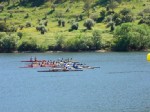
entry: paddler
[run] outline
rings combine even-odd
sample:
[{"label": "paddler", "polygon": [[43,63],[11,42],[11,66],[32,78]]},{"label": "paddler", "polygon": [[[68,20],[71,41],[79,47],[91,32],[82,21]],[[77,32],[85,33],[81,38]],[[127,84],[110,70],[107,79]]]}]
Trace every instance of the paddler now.
[{"label": "paddler", "polygon": [[37,61],[37,58],[35,56],[34,60]]},{"label": "paddler", "polygon": [[32,58],[31,56],[30,61],[33,61],[33,57]]}]

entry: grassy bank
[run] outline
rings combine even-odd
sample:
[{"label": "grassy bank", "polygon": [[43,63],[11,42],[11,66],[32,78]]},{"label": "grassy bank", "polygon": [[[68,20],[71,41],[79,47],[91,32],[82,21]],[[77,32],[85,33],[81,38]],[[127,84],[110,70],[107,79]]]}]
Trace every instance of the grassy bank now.
[{"label": "grassy bank", "polygon": [[[140,27],[139,23],[143,17],[139,13],[143,13],[145,17],[150,17],[149,13],[150,9],[149,8],[150,2],[146,0],[138,1],[140,0],[132,0],[134,1],[126,2],[124,1],[119,4],[113,9],[114,12],[111,12],[112,10],[107,11],[106,8],[107,5],[99,4],[95,1],[89,9],[89,17],[88,16],[87,11],[83,10],[86,4],[82,1],[72,3],[68,1],[59,4],[53,4],[50,2],[45,2],[44,4],[37,7],[22,6],[17,3],[8,5],[6,5],[6,2],[1,3],[5,6],[3,11],[0,12],[0,23],[3,28],[0,28],[1,38],[0,36],[1,41],[1,45],[0,52],[10,52],[15,50],[22,51],[28,51],[26,50],[35,51],[47,51],[51,50],[68,51],[77,51],[84,50],[82,51],[103,49],[110,50],[119,50],[114,48],[118,45],[119,41],[115,38],[120,37],[119,33],[115,34],[117,27],[119,27],[125,23],[129,23],[133,25],[136,25]],[[148,32],[148,34],[143,34],[147,37],[142,41],[146,40],[148,42],[146,46],[140,48],[136,48],[132,47],[132,49],[130,44],[134,43],[126,43],[126,49],[118,49],[120,50],[134,50],[149,49],[149,40],[150,36]],[[90,17],[94,23],[93,27],[89,31],[88,27],[85,27],[85,22]],[[14,42],[14,48],[4,46],[6,42],[4,38],[6,37],[9,39],[6,39]],[[116,17],[121,19],[122,23],[117,23],[118,21],[112,18]],[[140,31],[134,30],[138,34],[132,33],[134,35],[132,39],[137,36]],[[149,24],[150,25],[148,20],[145,27],[150,30]],[[55,11],[51,6],[55,5]],[[137,41],[134,46],[139,45]],[[2,34],[2,32],[6,32],[6,34]],[[122,10],[127,7],[127,10]],[[144,12],[145,9],[148,12]],[[144,22],[140,24],[146,24]],[[128,27],[132,27],[129,24]],[[121,48],[121,45],[117,47]],[[145,44],[144,42],[140,44]],[[10,38],[13,38],[12,41]],[[141,39],[138,40],[141,41]]]}]

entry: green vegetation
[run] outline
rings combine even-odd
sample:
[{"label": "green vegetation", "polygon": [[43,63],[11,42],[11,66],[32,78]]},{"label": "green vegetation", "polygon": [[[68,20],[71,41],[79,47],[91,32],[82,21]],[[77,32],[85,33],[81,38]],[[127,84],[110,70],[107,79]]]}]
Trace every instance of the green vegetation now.
[{"label": "green vegetation", "polygon": [[150,7],[149,9],[150,1],[148,0],[1,0],[0,5],[0,52],[27,51],[31,51],[42,52],[51,50],[54,51],[77,51],[98,50],[102,49],[106,50],[125,51],[133,51],[146,50],[150,49]]},{"label": "green vegetation", "polygon": [[115,31],[115,35],[116,39],[115,40],[114,49],[120,51],[124,51],[137,50],[139,50],[137,51],[146,49],[150,47],[150,30],[147,25],[137,25],[130,23],[125,23],[118,27],[117,28]]}]

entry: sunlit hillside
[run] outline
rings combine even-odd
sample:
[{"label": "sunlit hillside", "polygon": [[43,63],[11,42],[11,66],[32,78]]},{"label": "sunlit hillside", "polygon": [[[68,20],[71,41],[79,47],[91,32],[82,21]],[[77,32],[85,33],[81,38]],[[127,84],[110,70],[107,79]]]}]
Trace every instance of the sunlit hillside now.
[{"label": "sunlit hillside", "polygon": [[[68,44],[77,38],[85,37],[83,39],[87,38],[87,39],[93,36],[93,32],[96,31],[100,33],[101,41],[101,46],[97,49],[110,49],[113,44],[113,39],[115,38],[114,33],[115,29],[119,26],[124,23],[128,23],[139,24],[142,18],[146,18],[150,16],[150,1],[148,0],[106,0],[109,2],[101,2],[104,0],[86,0],[82,1],[78,0],[76,1],[72,0],[61,1],[63,2],[46,1],[43,3],[36,5],[31,6],[33,2],[29,2],[22,4],[19,1],[13,2],[11,0],[9,4],[3,0],[3,2],[0,2],[0,11],[1,9],[0,16],[0,32],[7,32],[7,34],[15,34],[19,36],[19,40],[17,42],[17,47],[21,46],[23,42],[31,40],[36,43],[36,45],[41,49],[38,51],[53,50],[68,50],[68,47],[73,46]],[[90,22],[93,22],[91,28],[86,27],[85,21],[90,20]],[[150,25],[149,18],[140,23]],[[91,47],[91,49],[96,49],[98,48]],[[89,45],[87,49],[91,46]]]}]

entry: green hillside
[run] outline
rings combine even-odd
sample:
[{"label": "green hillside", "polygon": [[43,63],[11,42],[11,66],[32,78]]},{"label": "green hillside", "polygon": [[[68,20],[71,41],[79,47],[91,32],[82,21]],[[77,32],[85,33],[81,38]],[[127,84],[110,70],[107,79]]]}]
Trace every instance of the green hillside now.
[{"label": "green hillside", "polygon": [[27,0],[13,1],[9,0],[7,1],[3,0],[0,4],[0,52],[24,51],[52,51],[56,50],[65,51],[77,51],[98,50],[102,49],[107,50],[128,51],[133,50],[146,50],[150,48],[150,0],[82,0],[55,0],[43,1],[39,0],[35,2],[31,0]]}]

